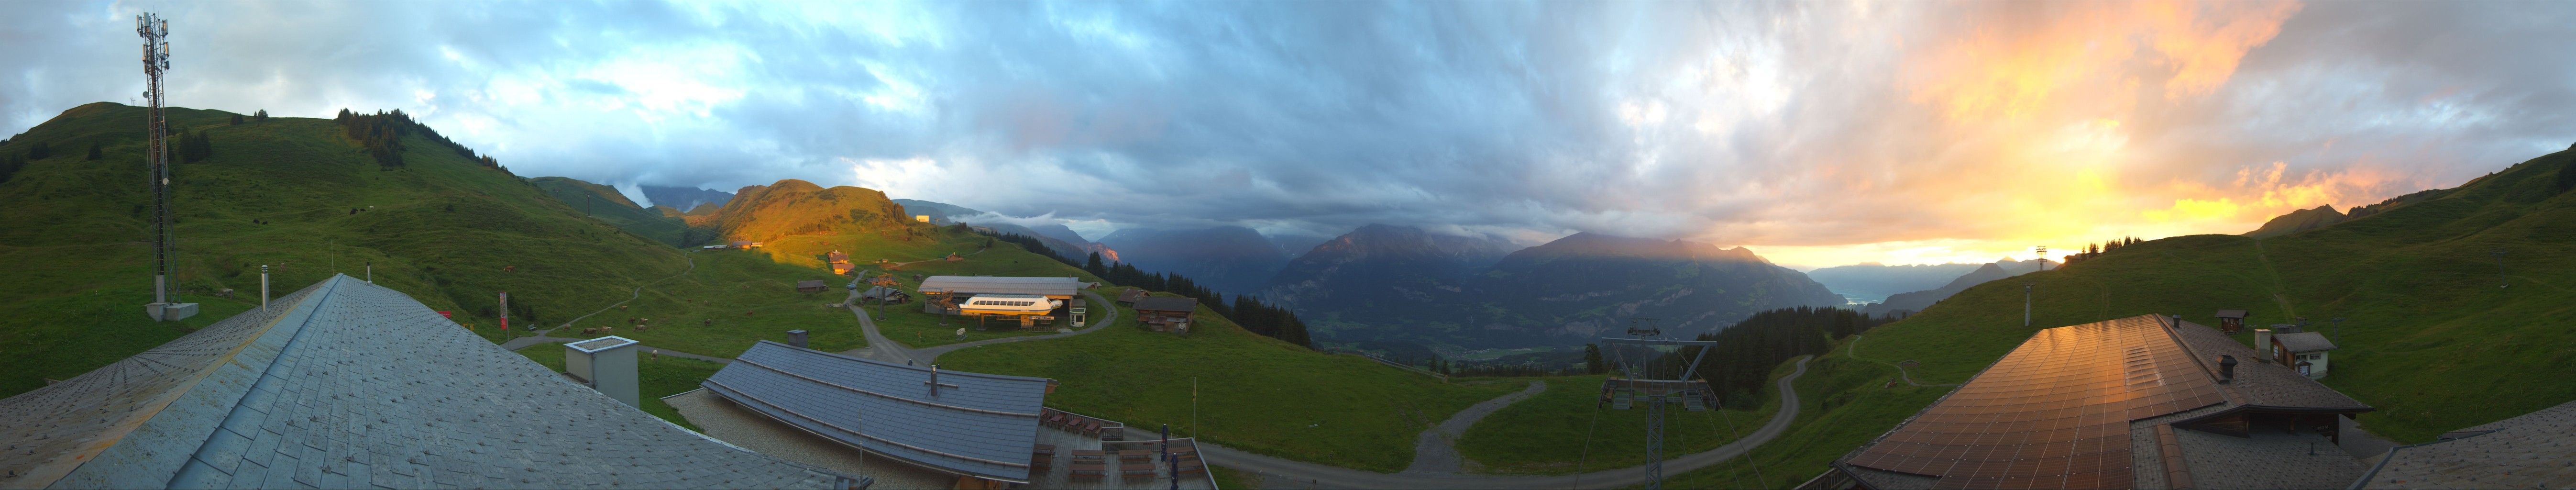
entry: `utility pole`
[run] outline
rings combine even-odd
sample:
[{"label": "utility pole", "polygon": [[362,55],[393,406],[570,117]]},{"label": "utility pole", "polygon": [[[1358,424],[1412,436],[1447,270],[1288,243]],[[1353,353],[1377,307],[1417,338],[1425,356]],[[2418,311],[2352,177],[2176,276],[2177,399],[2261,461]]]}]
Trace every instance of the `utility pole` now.
[{"label": "utility pole", "polygon": [[2339,324],[2347,318],[2344,317],[2333,317],[2329,319],[2333,333],[2333,342],[2339,347],[2343,345],[2340,335],[2340,329]]},{"label": "utility pole", "polygon": [[2025,289],[2025,327],[2029,327],[2033,324],[2032,315],[2032,294],[2034,283],[2025,279],[2022,284]]},{"label": "utility pole", "polygon": [[269,265],[261,265],[261,272],[260,281],[261,308],[263,313],[268,312],[268,307],[270,294],[269,287]]}]

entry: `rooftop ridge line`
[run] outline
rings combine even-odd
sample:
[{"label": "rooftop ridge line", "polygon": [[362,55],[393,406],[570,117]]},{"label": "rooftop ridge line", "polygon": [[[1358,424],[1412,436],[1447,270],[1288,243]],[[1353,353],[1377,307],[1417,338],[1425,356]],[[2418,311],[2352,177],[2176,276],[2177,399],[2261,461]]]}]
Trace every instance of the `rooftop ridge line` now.
[{"label": "rooftop ridge line", "polygon": [[[258,334],[244,336],[242,341],[182,382],[178,383],[146,404],[148,408],[129,412],[123,420],[100,434],[84,448],[58,457],[55,462],[66,456],[77,463],[65,465],[51,464],[40,464],[21,477],[23,482],[33,482],[40,479],[45,483],[30,488],[49,487],[95,460],[97,456],[114,447],[126,437],[152,420],[155,416],[188,393],[192,392],[208,378],[292,314],[296,308],[313,301],[314,295],[308,294],[300,297],[285,310],[263,323]],[[337,286],[327,279],[319,285],[328,286],[320,291],[325,296]]]},{"label": "rooftop ridge line", "polygon": [[959,406],[932,402],[891,395],[817,379],[777,368],[745,358],[737,358],[735,361],[803,380],[847,391],[878,397],[938,408],[996,415],[1035,418],[1041,416],[1036,413],[1027,413],[993,410]]},{"label": "rooftop ridge line", "polygon": [[[1012,467],[1029,468],[1030,464],[994,460],[972,456],[958,454],[921,447],[880,437],[801,414],[754,397],[743,397],[782,412],[819,423],[854,435],[916,451],[941,456]],[[705,382],[726,390],[740,393],[740,391],[711,379]]]},{"label": "rooftop ridge line", "polygon": [[[254,344],[274,331],[274,327],[290,316],[302,315],[292,335],[278,347],[278,355],[269,359],[267,364],[259,368],[238,395],[224,396],[236,408],[213,421],[209,433],[228,430],[224,427],[243,409],[238,402],[273,379],[280,379],[272,373],[288,352],[311,330],[315,321],[321,317],[320,307],[328,304],[345,280],[356,280],[343,274],[336,274],[324,281],[328,287],[322,290],[318,301],[309,295],[275,319],[258,335],[253,335],[232,353],[228,353],[205,374],[209,376],[223,366],[234,362],[240,350]],[[182,469],[174,472],[165,486],[178,486],[188,475],[187,466],[199,465],[212,453],[219,451],[216,437],[206,437],[197,449],[189,453],[188,460],[182,461]],[[192,392],[197,390],[193,387],[182,392]]]}]

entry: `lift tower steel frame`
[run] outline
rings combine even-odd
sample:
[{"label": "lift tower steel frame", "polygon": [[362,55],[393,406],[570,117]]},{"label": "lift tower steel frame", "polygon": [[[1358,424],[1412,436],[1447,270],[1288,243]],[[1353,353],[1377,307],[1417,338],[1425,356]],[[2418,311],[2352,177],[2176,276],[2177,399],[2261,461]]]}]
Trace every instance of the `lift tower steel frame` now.
[{"label": "lift tower steel frame", "polygon": [[178,304],[169,283],[170,265],[175,246],[171,205],[172,197],[169,155],[167,146],[168,126],[163,78],[170,65],[167,21],[150,12],[137,16],[136,32],[143,40],[141,61],[148,80],[147,90],[143,95],[148,104],[146,116],[147,138],[145,150],[148,183],[154,200],[153,244],[154,304],[146,306],[148,311],[159,321],[176,320],[194,314],[194,305]]},{"label": "lift tower steel frame", "polygon": [[1647,449],[1648,464],[1646,489],[1659,489],[1663,478],[1663,460],[1664,404],[1681,403],[1689,412],[1719,408],[1714,392],[1705,381],[1696,379],[1696,369],[1716,342],[1662,339],[1660,329],[1654,327],[1652,318],[1632,318],[1632,326],[1627,333],[1635,338],[1600,338],[1604,344],[1630,344],[1650,346],[1697,346],[1703,348],[1683,366],[1683,371],[1677,379],[1652,378],[1653,356],[1644,356],[1631,363],[1623,353],[1615,353],[1622,376],[1605,380],[1599,404],[1606,404],[1621,409],[1631,408],[1641,395],[1648,406]]}]

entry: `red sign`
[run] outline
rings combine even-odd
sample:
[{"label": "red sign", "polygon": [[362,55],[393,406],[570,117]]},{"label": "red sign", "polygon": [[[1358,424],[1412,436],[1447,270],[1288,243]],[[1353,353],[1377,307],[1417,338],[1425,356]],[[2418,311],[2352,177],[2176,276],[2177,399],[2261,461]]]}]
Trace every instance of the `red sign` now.
[{"label": "red sign", "polygon": [[442,310],[437,312],[444,318],[448,318],[452,319],[452,310]]}]

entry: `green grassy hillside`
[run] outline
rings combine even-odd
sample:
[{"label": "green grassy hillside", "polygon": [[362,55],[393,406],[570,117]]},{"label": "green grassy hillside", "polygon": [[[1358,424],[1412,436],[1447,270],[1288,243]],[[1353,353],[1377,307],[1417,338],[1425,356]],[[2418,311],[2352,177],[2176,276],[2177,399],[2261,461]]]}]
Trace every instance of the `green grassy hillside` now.
[{"label": "green grassy hillside", "polygon": [[[2481,424],[2576,400],[2576,379],[2549,373],[2576,372],[2576,193],[2566,191],[2559,178],[2576,160],[2576,151],[2542,156],[2449,190],[2411,194],[2395,205],[2324,228],[2265,239],[2220,235],[2173,237],[2125,247],[2064,268],[1976,286],[1907,319],[1843,341],[1842,350],[1857,340],[1866,359],[1920,361],[1911,374],[1923,383],[1962,383],[2040,329],[2152,313],[2182,315],[2187,321],[2215,325],[2215,309],[2249,309],[2257,326],[2307,317],[2313,330],[2341,337],[2326,384],[2380,409],[2359,418],[2366,430],[2403,442],[2424,442],[2445,431]],[[1883,364],[1840,357],[1835,363],[1844,373],[1872,373],[1878,382],[1833,381],[1806,397],[1839,405],[1809,418],[1771,446],[1779,451],[1762,459],[1802,480],[1823,470],[1822,464],[1887,430],[1946,392],[1944,388],[1884,387],[1897,373]],[[1727,486],[1738,470],[1710,469],[1688,477],[1695,484]],[[2023,279],[2033,282],[2034,326],[2021,326]],[[2506,251],[2502,276],[2492,251]],[[2337,329],[2328,323],[2332,317],[2348,317]],[[2251,344],[2250,330],[2238,338]]]},{"label": "green grassy hillside", "polygon": [[768,186],[751,186],[743,188],[712,217],[712,221],[692,219],[690,225],[715,229],[721,240],[766,241],[788,236],[878,232],[882,230],[902,231],[926,229],[904,217],[901,206],[893,203],[881,191],[847,186],[825,188],[799,179],[785,179]]},{"label": "green grassy hillside", "polygon": [[[1445,384],[1434,378],[1389,367],[1354,355],[1327,355],[1246,331],[1202,307],[1192,316],[1193,332],[1187,336],[1153,332],[1134,325],[1132,310],[1120,306],[1120,323],[1101,331],[1070,338],[977,347],[945,354],[939,361],[944,367],[970,371],[1055,378],[1062,384],[1047,400],[1050,406],[1148,428],[1170,423],[1175,436],[1195,435],[1226,446],[1280,457],[1382,472],[1400,471],[1411,462],[1416,435],[1472,404],[1524,388],[1519,381]],[[1102,288],[1101,294],[1113,297],[1120,288]]]},{"label": "green grassy hillside", "polygon": [[560,201],[583,211],[586,215],[640,236],[673,246],[693,246],[712,239],[712,233],[702,230],[692,230],[679,217],[669,216],[659,210],[639,207],[612,187],[564,177],[536,177],[528,181]]},{"label": "green grassy hillside", "polygon": [[[375,281],[413,296],[492,337],[496,292],[511,291],[515,323],[558,322],[626,298],[630,287],[681,272],[684,264],[680,251],[591,219],[521,179],[416,134],[405,137],[407,167],[382,168],[333,120],[290,117],[230,126],[230,112],[170,108],[172,126],[209,136],[215,154],[205,161],[177,165],[173,172],[177,246],[173,280],[183,300],[204,303],[205,312],[181,325],[145,321],[139,305],[150,301],[149,198],[142,160],[142,108],[99,102],[75,108],[0,145],[0,155],[21,155],[39,141],[55,149],[0,184],[0,264],[0,336],[0,395],[15,394],[113,362],[250,307],[257,299],[259,264],[272,265],[273,290],[282,295],[340,271],[361,277],[372,263]],[[102,159],[86,160],[87,147],[102,145]],[[224,288],[235,289],[236,300],[213,297]]]}]

